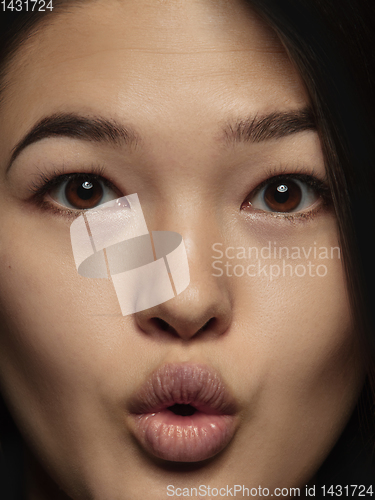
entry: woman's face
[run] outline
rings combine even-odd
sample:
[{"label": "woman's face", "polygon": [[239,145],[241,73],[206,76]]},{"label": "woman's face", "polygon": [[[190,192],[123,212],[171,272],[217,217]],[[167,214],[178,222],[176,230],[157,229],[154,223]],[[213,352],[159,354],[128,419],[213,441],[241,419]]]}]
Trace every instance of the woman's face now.
[{"label": "woman's face", "polygon": [[[240,485],[249,488],[305,487],[331,449],[350,416],[363,381],[358,345],[351,319],[341,261],[335,215],[326,197],[324,164],[319,139],[309,114],[309,101],[301,79],[275,36],[241,1],[102,1],[74,5],[48,22],[16,55],[9,69],[0,115],[1,178],[0,191],[0,316],[0,379],[2,392],[34,456],[51,477],[74,499],[163,499],[202,485],[220,489]],[[84,181],[108,200],[137,193],[149,231],[173,231],[183,235],[190,272],[190,285],[174,299],[123,317],[111,279],[87,279],[76,272],[69,231],[81,202]],[[19,151],[9,169],[13,148],[44,118],[52,118]],[[114,122],[124,138],[113,141],[91,126]],[[196,410],[192,416],[175,415],[167,406],[190,403]],[[43,188],[46,181],[61,175],[79,173],[86,176],[61,178]]]}]

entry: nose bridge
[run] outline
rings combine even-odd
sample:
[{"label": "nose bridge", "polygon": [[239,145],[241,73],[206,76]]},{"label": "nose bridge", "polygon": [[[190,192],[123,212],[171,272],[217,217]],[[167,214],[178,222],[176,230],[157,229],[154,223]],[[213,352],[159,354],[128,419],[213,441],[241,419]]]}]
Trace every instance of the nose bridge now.
[{"label": "nose bridge", "polygon": [[150,217],[145,210],[147,225],[151,233],[155,230],[159,232],[154,234],[153,239],[158,238],[157,234],[162,235],[162,231],[170,231],[171,235],[168,239],[164,238],[162,243],[164,251],[166,254],[165,242],[172,246],[175,233],[182,236],[190,268],[193,274],[199,270],[200,275],[208,278],[212,273],[211,263],[212,259],[212,245],[221,240],[222,229],[220,226],[220,219],[217,215],[213,206],[202,194],[195,192],[192,197],[183,193],[175,198],[173,196],[164,198],[159,202]]},{"label": "nose bridge", "polygon": [[[193,210],[187,209],[182,202],[177,209],[168,208],[168,202],[164,201],[163,215],[157,218],[157,227],[169,228],[181,234],[184,242],[189,269],[190,279],[189,285],[172,299],[164,302],[152,308],[137,312],[135,315],[137,323],[142,330],[150,334],[163,331],[165,335],[171,335],[179,337],[184,340],[190,340],[204,333],[215,336],[220,335],[226,331],[231,321],[231,303],[230,290],[226,286],[225,278],[218,278],[213,274],[211,266],[212,244],[218,240],[220,232],[212,213],[207,216],[205,207],[202,203]],[[151,233],[155,243],[155,236],[162,233]],[[188,211],[190,216],[185,216]]]}]

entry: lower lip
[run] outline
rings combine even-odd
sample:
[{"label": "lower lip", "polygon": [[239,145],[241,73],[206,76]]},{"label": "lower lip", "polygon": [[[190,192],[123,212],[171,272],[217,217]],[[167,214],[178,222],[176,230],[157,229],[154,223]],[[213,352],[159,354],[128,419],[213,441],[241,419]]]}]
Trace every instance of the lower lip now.
[{"label": "lower lip", "polygon": [[213,415],[198,411],[190,416],[180,416],[166,409],[155,413],[136,415],[134,432],[137,439],[145,449],[155,456],[169,461],[186,462],[193,462],[205,460],[217,454],[227,446],[233,437],[235,429],[235,417],[231,415]]}]

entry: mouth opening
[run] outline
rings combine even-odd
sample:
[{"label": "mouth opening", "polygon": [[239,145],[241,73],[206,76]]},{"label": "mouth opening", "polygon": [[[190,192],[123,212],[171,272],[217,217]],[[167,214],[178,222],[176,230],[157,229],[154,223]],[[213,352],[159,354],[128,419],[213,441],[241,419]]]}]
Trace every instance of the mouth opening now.
[{"label": "mouth opening", "polygon": [[190,416],[194,414],[197,410],[192,406],[189,404],[176,404],[174,405],[167,408],[167,409],[177,415],[184,416]]}]

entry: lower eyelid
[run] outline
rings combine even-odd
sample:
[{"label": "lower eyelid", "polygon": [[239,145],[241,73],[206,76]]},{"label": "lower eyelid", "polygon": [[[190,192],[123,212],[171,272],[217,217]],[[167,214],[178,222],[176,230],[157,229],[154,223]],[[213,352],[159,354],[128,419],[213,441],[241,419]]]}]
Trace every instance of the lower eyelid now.
[{"label": "lower eyelid", "polygon": [[241,210],[242,215],[249,220],[260,220],[260,217],[264,222],[269,221],[276,221],[288,223],[306,223],[324,215],[332,213],[332,209],[331,205],[326,203],[323,201],[318,201],[314,206],[304,211],[292,212],[278,212],[266,211],[255,209],[245,210]]},{"label": "lower eyelid", "polygon": [[301,223],[303,224],[311,221],[324,214],[329,212],[331,208],[331,205],[323,200],[317,200],[317,203],[311,208],[307,209],[303,211],[293,212],[278,212],[266,211],[258,209],[244,210],[242,212],[246,219],[253,219],[254,217],[258,220],[260,216],[264,220],[279,220],[280,222],[293,223]]},{"label": "lower eyelid", "polygon": [[50,202],[44,200],[40,200],[42,201],[36,203],[38,209],[47,215],[51,215],[54,217],[58,217],[69,222],[71,222],[85,212],[84,210],[73,210],[58,204],[54,201]]}]

